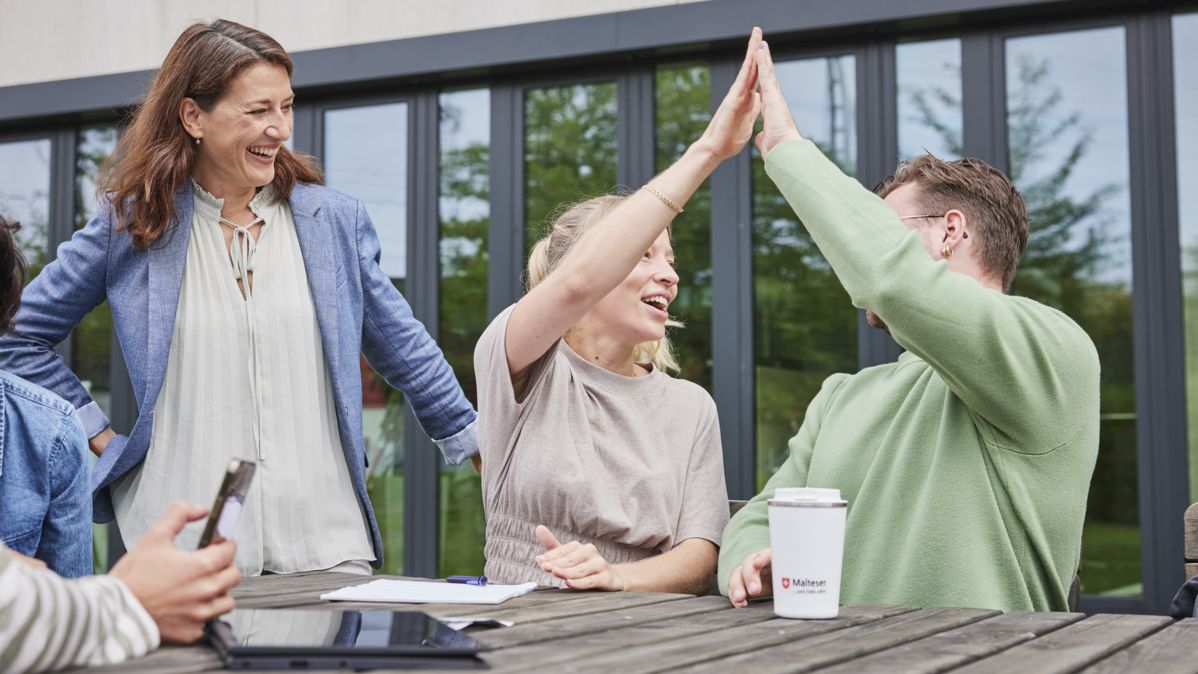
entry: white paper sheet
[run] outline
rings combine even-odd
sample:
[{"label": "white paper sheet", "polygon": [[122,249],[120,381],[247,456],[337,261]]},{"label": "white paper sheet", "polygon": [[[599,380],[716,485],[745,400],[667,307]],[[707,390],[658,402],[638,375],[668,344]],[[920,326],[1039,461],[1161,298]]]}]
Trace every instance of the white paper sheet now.
[{"label": "white paper sheet", "polygon": [[478,586],[454,583],[381,579],[360,585],[347,587],[319,596],[322,600],[335,601],[415,603],[474,604],[499,604],[511,598],[528,593],[538,587],[533,582],[517,585],[494,585]]}]

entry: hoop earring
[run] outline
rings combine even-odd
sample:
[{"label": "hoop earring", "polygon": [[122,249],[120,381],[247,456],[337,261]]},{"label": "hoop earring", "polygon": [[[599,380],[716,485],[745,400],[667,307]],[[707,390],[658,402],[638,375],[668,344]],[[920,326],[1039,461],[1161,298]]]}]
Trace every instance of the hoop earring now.
[{"label": "hoop earring", "polygon": [[952,257],[953,251],[951,248],[945,245],[942,250],[942,257],[947,260]]}]

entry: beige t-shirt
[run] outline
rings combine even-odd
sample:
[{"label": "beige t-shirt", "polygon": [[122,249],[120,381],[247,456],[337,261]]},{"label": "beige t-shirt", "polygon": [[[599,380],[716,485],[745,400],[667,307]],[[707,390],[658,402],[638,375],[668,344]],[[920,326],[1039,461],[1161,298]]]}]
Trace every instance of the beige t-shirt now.
[{"label": "beige t-shirt", "polygon": [[560,586],[563,582],[542,571],[533,558],[544,551],[533,534],[537,524],[545,524],[561,542],[593,543],[610,563],[632,562],[666,552],[687,538],[703,538],[717,544],[729,515],[715,402],[701,386],[654,371],[643,377],[620,376],[584,360],[562,339],[531,368],[524,402],[517,403],[508,369],[504,342],[511,306],[492,321],[477,344],[474,354],[479,402],[479,443],[483,460],[482,479],[486,521],[486,576],[497,583],[535,582]]}]

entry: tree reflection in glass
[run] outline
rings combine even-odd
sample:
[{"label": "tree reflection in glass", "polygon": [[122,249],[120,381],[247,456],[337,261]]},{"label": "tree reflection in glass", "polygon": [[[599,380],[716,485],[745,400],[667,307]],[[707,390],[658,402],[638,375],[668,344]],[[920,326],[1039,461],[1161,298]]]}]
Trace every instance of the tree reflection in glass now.
[{"label": "tree reflection in glass", "polygon": [[[489,193],[489,155],[490,96],[487,88],[442,93],[439,98],[440,112],[439,240],[440,258],[440,283],[438,341],[470,403],[477,404],[473,357],[474,346],[487,324]],[[484,565],[483,546],[485,531],[480,478],[469,463],[458,466],[444,465],[440,468],[439,511],[439,575],[481,575]]]},{"label": "tree reflection in glass", "polygon": [[22,226],[15,236],[27,262],[27,281],[36,276],[49,260],[50,254],[48,232],[51,142],[47,139],[30,140],[0,143],[0,215],[11,221],[18,221]]},{"label": "tree reflection in glass", "polygon": [[[70,363],[73,371],[105,413],[111,415],[111,381],[112,317],[109,305],[106,301],[82,319],[72,334]],[[115,149],[119,135],[118,128],[109,124],[80,128],[76,135],[73,226],[77,231],[98,214],[100,199],[96,189],[101,168]],[[94,525],[93,530],[93,564],[96,574],[107,571],[109,525]],[[117,432],[126,433],[131,429],[118,427]]]},{"label": "tree reflection in glass", "polygon": [[[110,361],[112,320],[109,305],[105,302],[85,317],[75,329],[71,343],[71,368],[104,411],[110,413]],[[113,125],[81,128],[77,133],[74,196],[75,209],[74,218],[75,229],[80,229],[97,214],[98,207],[97,182],[100,169],[116,146],[119,131]]]},{"label": "tree reflection in glass", "polygon": [[896,48],[897,107],[899,153],[901,158],[908,159],[928,153],[945,160],[957,159],[963,155],[963,138],[961,66],[960,39],[947,39],[900,43]]},{"label": "tree reflection in glass", "polygon": [[1084,328],[1097,346],[1101,364],[1101,425],[1100,446],[1088,504],[1080,575],[1084,593],[1134,596],[1141,594],[1140,543],[1137,496],[1136,427],[1133,357],[1126,75],[1122,27],[1009,39],[1006,46],[1007,112],[1010,175],[1026,200],[1031,228],[1028,248],[1020,264],[1013,291],[1062,310]]},{"label": "tree reflection in glass", "polygon": [[[408,163],[407,106],[404,102],[327,110],[324,114],[324,164],[328,186],[362,199],[377,231],[381,248],[380,266],[399,290],[404,290],[407,256],[407,169]],[[405,408],[402,394],[385,383],[362,358],[360,362],[363,390],[363,424],[364,442],[368,461],[367,486],[382,536],[384,555],[383,573],[403,573],[404,441]]]},{"label": "tree reflection in glass", "polygon": [[[835,372],[852,372],[857,370],[857,313],[839,281],[787,203],[764,172],[763,162],[757,157],[752,163],[753,221],[754,348],[756,392],[757,486],[759,490],[787,456],[787,441],[798,432],[808,405],[826,377]],[[779,62],[775,68],[798,127],[849,175],[855,174],[857,136],[856,131],[855,58],[847,56]]]},{"label": "tree reflection in glass", "polygon": [[525,91],[525,142],[526,254],[537,240],[547,232],[558,209],[583,199],[610,192],[616,185],[617,155],[617,106],[615,83],[603,83],[531,89]]},{"label": "tree reflection in glass", "polygon": [[[670,232],[679,276],[678,294],[670,308],[671,315],[684,323],[685,327],[670,331],[670,338],[681,369],[680,378],[695,382],[711,391],[712,334],[711,329],[711,198],[710,183],[705,181],[686,204],[684,213],[675,218]],[[655,170],[659,172],[669,167],[704,131],[710,119],[710,69],[707,65],[684,64],[658,67],[655,76]]]}]

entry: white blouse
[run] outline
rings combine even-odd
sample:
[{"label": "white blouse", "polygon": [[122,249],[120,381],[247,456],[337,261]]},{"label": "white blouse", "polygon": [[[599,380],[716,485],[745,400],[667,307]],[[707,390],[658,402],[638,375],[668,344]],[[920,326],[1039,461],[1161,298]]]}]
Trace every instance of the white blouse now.
[{"label": "white blouse", "polygon": [[[274,200],[271,187],[261,189],[248,206],[264,222],[256,243],[246,227],[235,228],[231,245],[225,244],[220,215],[223,202],[193,183],[195,210],[166,373],[154,416],[150,447],[144,463],[112,484],[112,492],[118,524],[127,545],[133,546],[176,498],[210,507],[231,457],[256,460],[259,464],[236,529],[237,565],[244,575],[326,569],[348,561],[361,562],[374,560],[366,518],[353,490],[340,441],[331,381],[293,218],[287,200]],[[194,549],[205,522],[189,524],[175,541],[180,548]],[[237,280],[244,271],[252,271],[252,285],[243,296]]]}]

